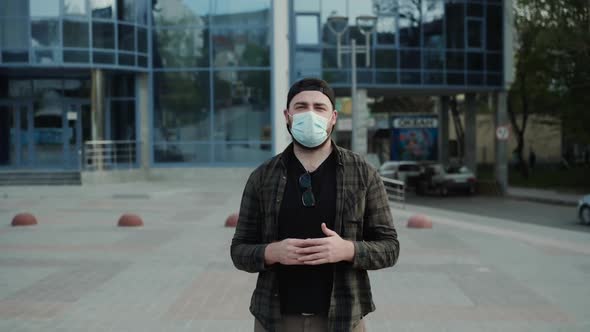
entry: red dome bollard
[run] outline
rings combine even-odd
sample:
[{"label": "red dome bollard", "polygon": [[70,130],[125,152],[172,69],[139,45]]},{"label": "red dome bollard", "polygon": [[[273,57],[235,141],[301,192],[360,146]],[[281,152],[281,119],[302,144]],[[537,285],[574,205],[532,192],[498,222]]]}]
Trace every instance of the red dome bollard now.
[{"label": "red dome bollard", "polygon": [[12,226],[27,226],[36,225],[37,223],[35,216],[29,213],[18,213],[13,219],[11,223]]},{"label": "red dome bollard", "polygon": [[417,214],[412,216],[408,219],[407,228],[431,229],[433,226],[431,219],[428,216],[419,214]]},{"label": "red dome bollard", "polygon": [[133,214],[124,214],[119,218],[118,222],[118,226],[121,227],[136,227],[143,226],[143,222],[141,218],[137,215]]},{"label": "red dome bollard", "polygon": [[235,213],[228,216],[225,222],[225,227],[236,227],[237,225],[238,219],[238,215],[239,214]]}]

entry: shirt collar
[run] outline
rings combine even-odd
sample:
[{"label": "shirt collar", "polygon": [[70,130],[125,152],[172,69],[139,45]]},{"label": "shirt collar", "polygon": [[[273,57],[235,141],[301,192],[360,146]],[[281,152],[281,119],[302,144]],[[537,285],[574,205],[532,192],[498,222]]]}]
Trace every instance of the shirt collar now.
[{"label": "shirt collar", "polygon": [[[290,158],[294,157],[294,153],[293,149],[294,143],[290,143],[281,154],[279,157],[281,162],[285,168],[288,164],[290,160]],[[331,143],[336,153],[336,163],[341,166],[343,165],[342,158],[342,148],[336,145],[336,144],[333,139],[332,141],[331,139]]]}]

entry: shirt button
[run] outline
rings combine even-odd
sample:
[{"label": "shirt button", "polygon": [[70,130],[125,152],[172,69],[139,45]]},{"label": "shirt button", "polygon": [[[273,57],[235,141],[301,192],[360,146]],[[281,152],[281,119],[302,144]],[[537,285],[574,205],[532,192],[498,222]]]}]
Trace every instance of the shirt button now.
[{"label": "shirt button", "polygon": [[279,198],[275,201],[280,202],[280,199]]},{"label": "shirt button", "polygon": [[274,293],[273,295],[274,297],[278,297],[280,295],[278,293]]}]

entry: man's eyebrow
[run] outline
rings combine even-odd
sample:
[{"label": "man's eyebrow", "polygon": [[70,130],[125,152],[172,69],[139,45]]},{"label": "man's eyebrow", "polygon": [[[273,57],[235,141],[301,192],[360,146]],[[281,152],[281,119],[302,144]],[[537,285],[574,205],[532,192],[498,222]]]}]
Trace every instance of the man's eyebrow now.
[{"label": "man's eyebrow", "polygon": [[296,101],[294,105],[308,105],[308,103],[304,101],[298,101],[297,103]]},{"label": "man's eyebrow", "polygon": [[[305,101],[299,101],[294,103],[294,106],[306,106],[311,104]],[[320,107],[320,106],[324,107],[328,107],[328,104],[326,103],[320,102],[316,102],[312,104],[314,105],[312,106],[316,107]]]}]

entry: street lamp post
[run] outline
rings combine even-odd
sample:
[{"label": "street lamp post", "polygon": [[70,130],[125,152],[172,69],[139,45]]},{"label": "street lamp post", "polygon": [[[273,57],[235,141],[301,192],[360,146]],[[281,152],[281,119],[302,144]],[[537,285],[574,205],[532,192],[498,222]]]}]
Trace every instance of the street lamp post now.
[{"label": "street lamp post", "polygon": [[[365,66],[369,67],[371,62],[370,59],[370,41],[372,33],[375,31],[377,18],[373,16],[358,16],[356,19],[356,25],[359,30],[365,37],[365,46],[356,46],[356,38],[351,38],[351,46],[341,46],[341,39],[348,29],[348,17],[340,16],[330,16],[327,21],[329,30],[337,36],[337,64],[339,68],[343,65],[341,59],[342,54],[351,54],[351,92],[352,112],[351,145],[352,151],[356,152],[362,155],[366,155],[367,151],[366,132],[366,119],[362,119],[359,110],[357,96],[357,53],[365,53]],[[361,131],[364,139],[360,139]]]}]

